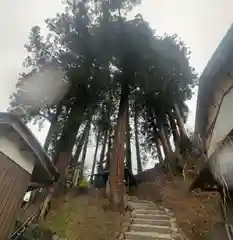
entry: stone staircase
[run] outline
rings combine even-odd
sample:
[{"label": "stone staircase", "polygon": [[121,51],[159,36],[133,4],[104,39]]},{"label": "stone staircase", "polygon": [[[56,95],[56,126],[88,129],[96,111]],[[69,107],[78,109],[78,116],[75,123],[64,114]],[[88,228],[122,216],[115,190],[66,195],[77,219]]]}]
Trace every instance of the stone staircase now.
[{"label": "stone staircase", "polygon": [[132,210],[130,223],[122,235],[121,239],[128,240],[188,240],[177,226],[176,221],[171,211],[158,204],[156,204],[150,201],[140,200],[135,197],[131,197],[128,202],[128,207]]}]

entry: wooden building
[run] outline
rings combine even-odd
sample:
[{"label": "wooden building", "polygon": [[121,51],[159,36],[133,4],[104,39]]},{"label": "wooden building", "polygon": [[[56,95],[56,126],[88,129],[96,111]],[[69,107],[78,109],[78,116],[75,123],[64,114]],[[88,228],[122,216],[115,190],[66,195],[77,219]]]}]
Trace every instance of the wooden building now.
[{"label": "wooden building", "polygon": [[203,154],[202,159],[206,162],[205,166],[199,174],[192,184],[190,189],[200,188],[204,191],[217,191],[220,193],[221,199],[220,203],[225,221],[224,225],[227,235],[224,239],[233,240],[233,25],[232,25],[219,45],[204,70],[200,78],[196,114],[195,131],[195,135],[197,138]]},{"label": "wooden building", "polygon": [[20,120],[16,115],[9,113],[0,113],[0,239],[3,240],[8,239],[15,221],[17,213],[23,200],[25,193],[28,189],[33,189],[39,187],[44,187],[51,184],[58,179],[58,174],[56,169],[37,140],[30,131]]},{"label": "wooden building", "polygon": [[233,140],[232,136],[233,130],[233,27],[232,25],[221,42],[205,68],[200,78],[198,97],[196,115],[195,132],[201,141],[203,151],[206,153],[208,166],[216,181],[222,185],[222,186],[227,185],[228,188],[233,188]]}]

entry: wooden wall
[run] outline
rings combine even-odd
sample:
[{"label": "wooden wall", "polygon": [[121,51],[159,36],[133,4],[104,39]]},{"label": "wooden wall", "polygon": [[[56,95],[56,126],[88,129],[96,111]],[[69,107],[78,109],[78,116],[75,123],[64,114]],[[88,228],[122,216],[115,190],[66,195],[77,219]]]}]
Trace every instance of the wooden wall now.
[{"label": "wooden wall", "polygon": [[30,179],[30,174],[14,162],[1,152],[0,153],[0,239],[2,240],[9,239],[9,236],[14,225],[17,214],[23,200],[24,195],[28,186]]}]

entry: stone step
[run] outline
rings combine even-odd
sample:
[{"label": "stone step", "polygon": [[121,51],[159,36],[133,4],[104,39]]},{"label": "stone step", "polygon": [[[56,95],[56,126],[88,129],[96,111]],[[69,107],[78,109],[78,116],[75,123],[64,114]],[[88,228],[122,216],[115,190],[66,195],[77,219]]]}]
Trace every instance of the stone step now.
[{"label": "stone step", "polygon": [[152,202],[150,200],[138,199],[140,198],[133,196],[128,197],[132,200],[138,201],[136,200],[141,201],[148,201]]},{"label": "stone step", "polygon": [[124,235],[124,239],[127,240],[170,240],[174,239],[175,240],[180,240],[184,238],[181,234],[178,236],[179,229],[173,223],[172,219],[175,217],[172,211],[162,206],[158,203],[154,203],[151,201],[144,200],[140,200],[135,197],[131,197],[128,202],[128,206],[132,209],[131,217],[131,224],[128,231]]},{"label": "stone step", "polygon": [[132,200],[128,200],[135,203],[148,204],[155,204],[151,201],[143,200],[136,199],[138,200],[134,200],[130,199]]},{"label": "stone step", "polygon": [[162,215],[167,214],[165,210],[159,209],[135,209],[131,212],[137,214],[151,214],[155,215],[158,214]]},{"label": "stone step", "polygon": [[141,203],[129,202],[130,204],[136,206],[136,207],[145,208],[155,207],[156,205],[155,204],[145,203]]},{"label": "stone step", "polygon": [[146,209],[157,209],[159,208],[155,205],[153,204],[147,205],[149,204],[139,204],[128,202],[128,205],[132,207],[132,208],[143,209],[141,210]]},{"label": "stone step", "polygon": [[134,218],[147,219],[153,219],[164,220],[168,220],[171,218],[166,214],[144,214],[132,213],[132,215],[130,215]]},{"label": "stone step", "polygon": [[136,218],[134,219],[133,217],[132,222],[134,224],[146,224],[151,225],[166,226],[170,227],[171,225],[170,221],[169,220],[149,219],[144,219]]},{"label": "stone step", "polygon": [[130,226],[130,230],[132,231],[147,232],[154,232],[166,234],[171,234],[172,232],[171,228],[168,226],[153,225],[147,224],[133,224]]},{"label": "stone step", "polygon": [[149,205],[141,204],[129,203],[127,204],[133,207],[133,208],[142,209],[142,210],[145,209],[156,209],[158,208],[154,205]]},{"label": "stone step", "polygon": [[148,206],[154,205],[158,205],[152,202],[142,201],[127,201],[135,204],[144,205],[150,205]]},{"label": "stone step", "polygon": [[166,234],[151,232],[145,232],[129,231],[131,232],[126,232],[125,235],[125,239],[130,240],[171,240],[172,238],[172,234]]}]

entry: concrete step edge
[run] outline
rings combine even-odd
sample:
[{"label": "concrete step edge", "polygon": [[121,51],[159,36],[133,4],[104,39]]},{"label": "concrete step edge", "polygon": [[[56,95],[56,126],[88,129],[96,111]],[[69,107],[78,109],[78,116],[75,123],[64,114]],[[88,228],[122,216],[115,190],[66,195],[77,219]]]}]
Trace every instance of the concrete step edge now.
[{"label": "concrete step edge", "polygon": [[169,218],[171,217],[166,214],[138,214],[132,213],[131,216],[137,218],[139,217],[147,219],[150,218],[154,219],[152,218],[166,218],[171,219]]},{"label": "concrete step edge", "polygon": [[132,222],[133,221],[135,220],[144,221],[149,221],[154,222],[152,221],[157,222],[166,222],[171,223],[170,219],[152,219],[138,218],[131,217]]},{"label": "concrete step edge", "polygon": [[151,203],[142,203],[144,204],[140,203],[128,202],[129,204],[134,205],[138,207],[154,207],[157,206]]},{"label": "concrete step edge", "polygon": [[148,228],[146,227],[150,228],[165,229],[171,229],[172,230],[170,226],[165,226],[157,225],[145,224],[141,224],[131,223],[133,224],[129,227],[143,227]]},{"label": "concrete step edge", "polygon": [[151,201],[141,200],[135,200],[129,199],[128,201],[135,203],[149,204],[155,204],[155,203]]},{"label": "concrete step edge", "polygon": [[135,198],[130,197],[129,200],[136,201],[140,201],[151,202],[153,201],[149,200]]},{"label": "concrete step edge", "polygon": [[142,203],[144,204],[140,203],[136,203],[128,201],[128,204],[143,208],[146,208],[144,207],[149,208],[154,208],[161,209],[165,210],[166,209],[162,206],[157,205],[152,203],[151,204],[149,203]]},{"label": "concrete step edge", "polygon": [[171,240],[172,238],[172,234],[166,234],[151,232],[146,232],[132,231],[128,231],[130,232],[126,232],[125,234],[126,238],[128,234],[128,236],[140,236],[145,237],[158,238]]},{"label": "concrete step edge", "polygon": [[142,224],[157,225],[166,226],[171,227],[171,225],[170,221],[164,220],[149,220],[149,221],[146,219],[132,219],[131,222],[131,224]]},{"label": "concrete step edge", "polygon": [[163,210],[165,209],[160,209],[156,208],[152,209],[148,208],[150,209],[144,209],[136,208],[135,211],[148,213],[149,212],[164,212],[162,213],[167,214],[167,211]]},{"label": "concrete step edge", "polygon": [[163,216],[169,216],[169,214],[165,212],[159,211],[155,210],[157,211],[148,211],[138,210],[136,209],[132,211],[132,214],[146,215],[150,216],[154,215],[158,216],[156,215],[160,216],[158,215]]}]

